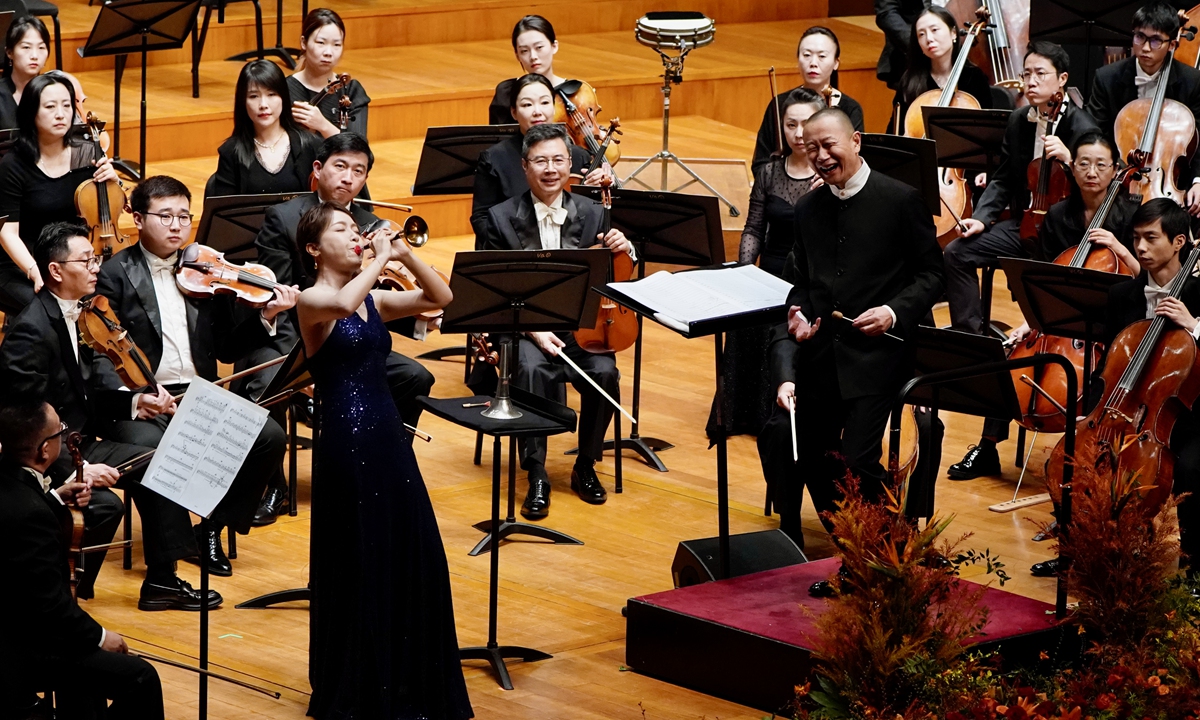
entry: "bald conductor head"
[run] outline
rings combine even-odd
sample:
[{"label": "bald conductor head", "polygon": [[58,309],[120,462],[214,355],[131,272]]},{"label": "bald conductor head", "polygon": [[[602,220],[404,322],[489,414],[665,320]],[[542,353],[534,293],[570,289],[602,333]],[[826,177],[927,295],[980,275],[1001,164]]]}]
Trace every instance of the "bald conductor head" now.
[{"label": "bald conductor head", "polygon": [[863,163],[859,155],[861,144],[861,134],[855,130],[851,121],[844,111],[835,107],[826,107],[813,114],[804,124],[804,142],[806,152],[819,177],[828,184],[841,188],[858,172]]}]

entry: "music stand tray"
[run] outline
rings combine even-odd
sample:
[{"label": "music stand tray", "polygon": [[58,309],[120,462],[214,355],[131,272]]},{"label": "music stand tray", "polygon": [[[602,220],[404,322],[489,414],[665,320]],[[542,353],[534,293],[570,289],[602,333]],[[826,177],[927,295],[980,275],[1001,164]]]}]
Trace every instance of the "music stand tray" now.
[{"label": "music stand tray", "polygon": [[278,194],[218,196],[206,199],[196,235],[196,243],[210,246],[224,254],[231,261],[251,262],[257,259],[257,249],[254,243],[263,223],[266,209],[272,206],[296,198],[299,193]]},{"label": "music stand tray", "polygon": [[933,140],[895,135],[866,133],[862,135],[860,155],[874,171],[878,171],[915,188],[920,192],[931,214],[940,216],[942,207],[938,179],[938,161],[936,144]]},{"label": "music stand tray", "polygon": [[473,194],[475,169],[481,153],[499,142],[519,133],[519,125],[458,126],[428,127],[412,192],[413,196],[455,194]]},{"label": "music stand tray", "polygon": [[922,110],[928,137],[936,143],[938,164],[942,167],[977,171],[991,174],[998,164],[1001,147],[1011,112],[1004,110],[982,110],[969,108],[924,106]]}]

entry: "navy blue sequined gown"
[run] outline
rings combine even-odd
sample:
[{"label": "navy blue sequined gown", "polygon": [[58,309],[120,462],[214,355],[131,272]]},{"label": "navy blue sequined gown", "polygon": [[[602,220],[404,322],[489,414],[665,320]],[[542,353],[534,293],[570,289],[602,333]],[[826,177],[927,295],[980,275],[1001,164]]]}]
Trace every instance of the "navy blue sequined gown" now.
[{"label": "navy blue sequined gown", "polygon": [[366,322],[357,313],[340,320],[310,363],[321,403],[321,429],[313,488],[311,579],[313,590],[310,647],[310,679],[313,689],[308,715],[322,720],[459,719],[473,717],[460,665],[446,557],[431,503],[413,452],[410,436],[403,428],[386,383],[385,360],[391,348],[390,336],[368,295]]}]

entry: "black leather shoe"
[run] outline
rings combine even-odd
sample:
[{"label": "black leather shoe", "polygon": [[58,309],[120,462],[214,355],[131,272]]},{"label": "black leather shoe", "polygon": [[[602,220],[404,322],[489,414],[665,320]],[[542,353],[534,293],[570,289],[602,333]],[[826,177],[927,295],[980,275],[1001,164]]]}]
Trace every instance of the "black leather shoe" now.
[{"label": "black leather shoe", "polygon": [[969,480],[983,476],[1000,475],[1001,469],[998,453],[994,445],[972,445],[960,462],[952,465],[948,468],[948,477],[953,480]]},{"label": "black leather shoe", "polygon": [[550,503],[551,484],[543,466],[538,466],[529,471],[529,490],[522,506],[521,513],[523,517],[533,520],[541,519],[547,517]]},{"label": "black leather shoe", "polygon": [[[196,535],[197,545],[200,553],[204,553],[208,563],[208,572],[212,575],[223,577],[229,577],[233,574],[231,564],[223,549],[220,531],[213,531],[203,532],[200,526],[196,526],[194,530]],[[192,557],[185,560],[196,565],[200,564],[199,557]]]},{"label": "black leather shoe", "polygon": [[[147,580],[142,583],[138,606],[139,610],[146,611],[178,610],[197,611],[201,609],[201,594],[188,583],[175,576],[169,583],[155,583]],[[210,589],[208,595],[208,609],[217,609],[224,600],[219,593]]]},{"label": "black leather shoe", "polygon": [[1058,557],[1050,560],[1039,562],[1032,565],[1030,569],[1031,574],[1035,577],[1040,577],[1045,578],[1050,577],[1054,577],[1058,574],[1060,567],[1060,562]]},{"label": "black leather shoe", "polygon": [[810,596],[817,598],[831,598],[837,595],[838,591],[833,582],[829,580],[822,580],[812,584],[809,589]]},{"label": "black leather shoe", "polygon": [[290,504],[288,498],[288,491],[286,487],[282,488],[269,487],[260,502],[252,522],[253,527],[267,526],[276,522],[277,516],[290,511]]},{"label": "black leather shoe", "polygon": [[605,504],[607,497],[607,493],[596,474],[593,466],[589,464],[583,464],[577,463],[572,470],[571,481],[571,489],[576,492],[580,499],[589,504],[598,505]]}]

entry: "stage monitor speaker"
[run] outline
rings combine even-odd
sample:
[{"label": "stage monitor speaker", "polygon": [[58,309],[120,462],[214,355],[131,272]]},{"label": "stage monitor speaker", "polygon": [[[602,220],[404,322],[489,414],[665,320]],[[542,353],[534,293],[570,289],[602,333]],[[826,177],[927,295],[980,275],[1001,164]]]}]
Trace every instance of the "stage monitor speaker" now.
[{"label": "stage monitor speaker", "polygon": [[[734,577],[808,562],[803,552],[788,535],[777,529],[734,535],[730,536],[730,574]],[[672,564],[672,576],[676,588],[685,587],[715,580],[719,574],[718,537],[681,541]]]}]

